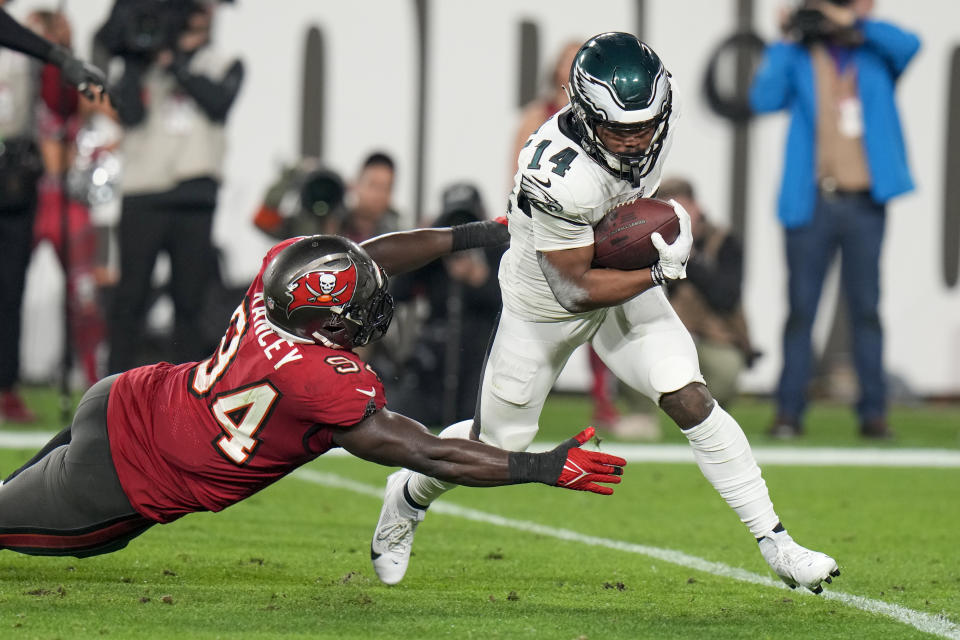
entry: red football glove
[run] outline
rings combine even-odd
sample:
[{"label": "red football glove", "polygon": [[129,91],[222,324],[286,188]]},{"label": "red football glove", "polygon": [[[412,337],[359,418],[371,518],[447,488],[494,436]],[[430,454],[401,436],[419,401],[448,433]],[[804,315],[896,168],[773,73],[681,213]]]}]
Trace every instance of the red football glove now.
[{"label": "red football glove", "polygon": [[565,452],[566,456],[562,470],[554,484],[557,486],[574,490],[583,490],[605,495],[613,494],[613,488],[595,484],[599,482],[619,485],[626,459],[596,451],[583,450],[579,447],[592,439],[595,431],[593,427],[588,427],[549,453],[560,453]]},{"label": "red football glove", "polygon": [[510,475],[512,480],[517,483],[534,482],[575,490],[589,491],[600,494],[609,495],[613,493],[613,488],[595,484],[599,482],[614,484],[620,483],[626,461],[619,457],[604,453],[580,449],[580,446],[594,436],[594,427],[588,427],[576,436],[562,443],[551,451],[541,453],[511,452],[509,456]]},{"label": "red football glove", "polygon": [[495,218],[494,217],[494,222],[496,222],[505,226],[508,226],[508,220],[506,215],[502,216],[499,216]]}]

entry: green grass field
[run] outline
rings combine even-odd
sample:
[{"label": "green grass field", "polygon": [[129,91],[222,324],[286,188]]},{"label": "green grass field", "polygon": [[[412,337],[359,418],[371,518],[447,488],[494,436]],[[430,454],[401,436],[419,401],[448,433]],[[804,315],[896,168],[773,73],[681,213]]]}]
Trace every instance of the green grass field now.
[{"label": "green grass field", "polygon": [[[782,519],[799,542],[835,555],[843,571],[824,598],[775,586],[753,540],[692,464],[629,464],[624,482],[610,498],[534,486],[455,490],[435,506],[419,530],[408,578],[394,588],[379,584],[369,564],[369,538],[381,506],[377,495],[391,470],[345,457],[322,457],[300,472],[221,514],[197,514],[147,532],[120,553],[84,560],[0,554],[0,638],[543,638],[603,640],[613,638],[930,638],[916,626],[960,639],[960,567],[956,532],[960,523],[960,469],[768,466],[763,471]],[[882,446],[960,448],[960,410],[956,406],[896,409],[892,421],[899,438]],[[856,446],[855,423],[845,407],[816,407],[801,446]],[[557,396],[547,406],[543,439],[556,441],[585,425],[589,407],[582,398]],[[769,404],[752,400],[733,408],[755,446],[772,444],[761,435],[770,418]],[[33,452],[1,450],[0,471],[9,472]],[[761,578],[758,583],[734,579],[727,568],[741,569]],[[49,404],[50,392],[34,391],[30,402]],[[56,428],[56,408],[45,414],[47,431]],[[665,442],[683,442],[682,435],[666,430]]]}]

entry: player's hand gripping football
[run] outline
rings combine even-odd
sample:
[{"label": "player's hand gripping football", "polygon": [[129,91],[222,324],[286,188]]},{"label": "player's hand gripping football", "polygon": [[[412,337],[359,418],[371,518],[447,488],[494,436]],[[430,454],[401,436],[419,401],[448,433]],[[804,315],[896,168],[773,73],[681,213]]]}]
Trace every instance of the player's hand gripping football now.
[{"label": "player's hand gripping football", "polygon": [[659,254],[659,260],[651,269],[655,284],[661,285],[670,280],[676,280],[686,278],[686,267],[693,241],[690,216],[688,212],[674,199],[669,200],[679,220],[680,231],[678,236],[672,244],[667,244],[660,233],[654,232],[650,237],[653,244]]}]

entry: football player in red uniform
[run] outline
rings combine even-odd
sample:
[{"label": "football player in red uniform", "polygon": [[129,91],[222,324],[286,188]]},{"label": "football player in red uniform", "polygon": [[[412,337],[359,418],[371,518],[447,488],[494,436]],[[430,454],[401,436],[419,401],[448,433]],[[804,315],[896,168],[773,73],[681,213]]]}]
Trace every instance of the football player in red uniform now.
[{"label": "football player in red uniform", "polygon": [[380,379],[352,350],[384,335],[392,318],[393,302],[387,290],[387,274],[410,270],[451,251],[503,242],[505,227],[490,221],[450,228],[417,230],[377,237],[360,246],[337,236],[312,236],[289,239],[272,248],[233,316],[217,350],[206,361],[181,364],[158,363],[106,378],[89,389],[78,406],[72,423],[0,486],[0,547],[29,554],[88,556],[118,550],[153,524],[170,522],[195,511],[219,511],[255,493],[332,448],[340,446],[358,457],[380,464],[414,469],[458,484],[488,486],[534,482],[609,495],[613,489],[596,483],[619,483],[624,459],[578,448],[593,434],[589,428],[547,453],[508,452],[473,440],[436,438],[415,421],[388,410]]}]

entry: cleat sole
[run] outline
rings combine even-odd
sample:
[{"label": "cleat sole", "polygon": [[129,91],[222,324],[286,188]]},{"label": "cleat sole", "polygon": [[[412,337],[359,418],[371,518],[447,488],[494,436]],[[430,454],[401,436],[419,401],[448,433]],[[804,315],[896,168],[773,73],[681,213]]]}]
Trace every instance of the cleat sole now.
[{"label": "cleat sole", "polygon": [[841,574],[840,570],[838,569],[836,569],[830,572],[831,577],[832,576],[835,577],[839,577]]}]

